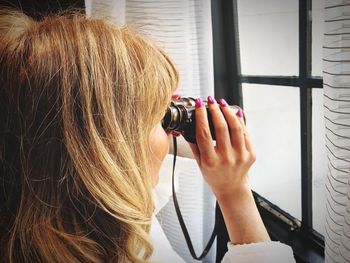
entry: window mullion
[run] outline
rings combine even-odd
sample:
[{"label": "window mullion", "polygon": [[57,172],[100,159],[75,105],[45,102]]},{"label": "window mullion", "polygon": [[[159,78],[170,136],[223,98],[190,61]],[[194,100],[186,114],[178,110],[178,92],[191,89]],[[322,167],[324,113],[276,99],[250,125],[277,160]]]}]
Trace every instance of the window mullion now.
[{"label": "window mullion", "polygon": [[312,0],[299,0],[299,73],[300,95],[300,109],[301,139],[301,174],[302,196],[302,231],[309,232],[312,228],[312,91],[309,86],[309,82],[307,80],[311,74],[311,52],[312,22],[311,18],[312,10]]},{"label": "window mullion", "polygon": [[238,23],[237,0],[231,0],[227,1],[219,0],[211,0],[212,14],[213,49],[214,75],[214,84],[215,96],[218,98],[225,98],[229,104],[234,104],[243,108],[242,88],[240,79],[241,75],[241,68],[238,27]]}]

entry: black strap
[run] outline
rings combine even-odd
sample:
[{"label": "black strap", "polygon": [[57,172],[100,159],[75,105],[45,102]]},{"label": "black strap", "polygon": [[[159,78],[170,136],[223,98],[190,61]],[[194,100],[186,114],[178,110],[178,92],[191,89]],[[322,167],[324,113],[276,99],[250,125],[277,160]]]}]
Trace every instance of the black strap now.
[{"label": "black strap", "polygon": [[174,205],[178,219],[188,247],[192,257],[196,260],[200,260],[204,258],[208,253],[215,239],[216,235],[216,221],[215,223],[213,231],[209,240],[204,250],[200,256],[198,258],[195,252],[187,229],[180,210],[175,191],[174,176],[176,160],[177,152],[177,142],[176,137],[173,137],[173,145],[174,157],[173,161],[172,178],[172,192]]}]

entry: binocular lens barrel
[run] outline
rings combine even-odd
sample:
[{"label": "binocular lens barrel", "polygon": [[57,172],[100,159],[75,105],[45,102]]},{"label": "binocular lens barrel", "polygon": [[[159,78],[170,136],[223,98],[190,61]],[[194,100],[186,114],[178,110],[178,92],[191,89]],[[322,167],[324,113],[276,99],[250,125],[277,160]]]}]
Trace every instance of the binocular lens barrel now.
[{"label": "binocular lens barrel", "polygon": [[[186,97],[175,100],[172,100],[163,118],[162,123],[163,129],[167,132],[176,131],[181,132],[186,140],[192,143],[196,143],[195,132],[195,99],[190,97]],[[203,102],[207,110],[208,120],[211,133],[214,140],[216,139],[215,134],[214,128],[209,110],[207,101]],[[240,107],[234,105],[229,107],[238,110]]]}]

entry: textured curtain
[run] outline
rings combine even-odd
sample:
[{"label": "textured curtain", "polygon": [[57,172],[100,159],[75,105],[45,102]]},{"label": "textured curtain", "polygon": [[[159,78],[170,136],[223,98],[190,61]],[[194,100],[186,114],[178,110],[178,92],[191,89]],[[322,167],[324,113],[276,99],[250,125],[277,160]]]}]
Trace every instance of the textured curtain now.
[{"label": "textured curtain", "polygon": [[325,28],[323,54],[324,65],[323,69],[324,87],[324,113],[326,129],[325,140],[327,150],[328,166],[328,171],[326,185],[326,209],[325,250],[325,261],[338,263],[343,262],[349,262],[350,258],[350,183],[349,179],[350,157],[350,0],[327,0],[325,7]]},{"label": "textured curtain", "polygon": [[[180,85],[177,93],[183,96],[203,97],[214,94],[213,79],[212,37],[210,0],[182,0],[176,1],[164,0],[85,0],[87,16],[106,20],[119,25],[129,24],[153,39],[161,47],[166,51],[175,62],[180,73]],[[182,213],[192,239],[194,247],[198,255],[202,252],[210,236],[213,227],[215,215],[215,200],[208,187],[204,182],[194,159],[179,158],[177,162],[177,194]],[[191,257],[177,219],[170,194],[171,188],[171,173],[172,157],[168,155],[160,175],[160,182],[156,190],[160,202],[165,206],[156,214],[159,221],[174,250],[187,262],[195,262]],[[215,262],[216,248],[215,243],[210,253],[202,262]]]}]

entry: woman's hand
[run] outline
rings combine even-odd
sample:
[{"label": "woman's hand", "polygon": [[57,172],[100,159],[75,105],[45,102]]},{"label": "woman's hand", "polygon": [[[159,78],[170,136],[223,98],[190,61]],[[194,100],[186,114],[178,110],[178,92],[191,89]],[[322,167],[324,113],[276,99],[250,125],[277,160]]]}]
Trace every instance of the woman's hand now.
[{"label": "woman's hand", "polygon": [[228,196],[233,197],[237,192],[238,196],[244,189],[250,191],[247,174],[256,157],[254,150],[245,126],[243,119],[243,115],[241,110],[236,111],[228,106],[225,100],[221,99],[217,105],[215,99],[210,96],[208,98],[209,109],[214,126],[216,137],[216,145],[213,144],[213,140],[210,131],[207,116],[207,112],[200,98],[196,100],[196,138],[197,144],[189,144],[198,163],[204,178],[211,187],[217,199],[224,198]]},{"label": "woman's hand", "polygon": [[196,138],[197,144],[189,144],[192,150],[204,177],[207,182],[211,187],[216,197],[222,212],[231,242],[234,244],[239,244],[261,242],[269,241],[270,239],[256,206],[248,181],[247,174],[256,157],[248,134],[244,124],[242,111],[235,113],[222,98],[218,105],[214,99],[208,96],[209,110],[213,121],[216,138],[216,145],[214,145],[210,131],[208,122],[206,109],[200,99],[196,99]]}]

